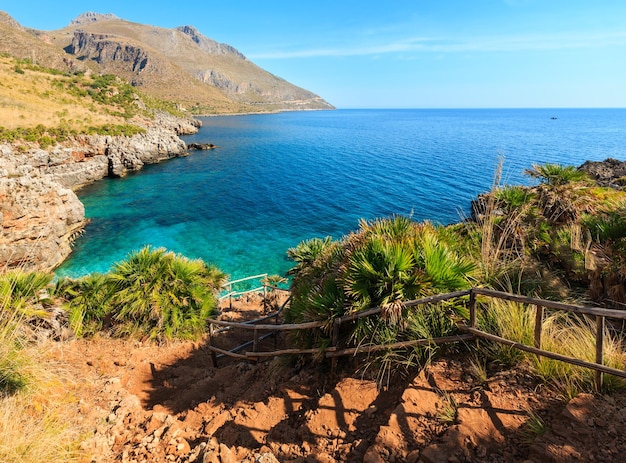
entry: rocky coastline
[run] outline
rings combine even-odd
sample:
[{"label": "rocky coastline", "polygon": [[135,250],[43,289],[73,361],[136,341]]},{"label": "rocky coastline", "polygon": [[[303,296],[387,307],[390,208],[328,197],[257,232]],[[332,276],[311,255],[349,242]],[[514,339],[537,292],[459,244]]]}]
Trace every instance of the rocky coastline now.
[{"label": "rocky coastline", "polygon": [[72,242],[82,231],[86,223],[84,207],[76,195],[77,189],[106,177],[122,177],[147,165],[188,154],[188,147],[178,136],[197,132],[202,122],[189,118],[179,118],[166,113],[157,113],[154,119],[142,121],[146,132],[130,137],[94,135],[77,137],[69,142],[46,149],[36,148],[25,148],[7,144],[0,144],[0,268],[4,270],[14,268],[49,271],[60,265],[70,255]]}]

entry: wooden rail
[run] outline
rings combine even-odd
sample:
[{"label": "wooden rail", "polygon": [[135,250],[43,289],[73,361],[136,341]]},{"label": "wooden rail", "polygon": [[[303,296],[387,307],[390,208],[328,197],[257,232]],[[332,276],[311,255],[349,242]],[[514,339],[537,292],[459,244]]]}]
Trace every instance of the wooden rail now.
[{"label": "wooden rail", "polygon": [[[602,387],[604,373],[626,378],[626,371],[613,368],[603,365],[603,347],[606,318],[621,320],[626,320],[626,311],[576,305],[534,298],[480,288],[441,294],[405,302],[405,307],[414,307],[426,304],[468,297],[469,320],[457,323],[457,327],[463,334],[431,339],[421,339],[382,345],[365,345],[349,348],[339,348],[340,325],[382,313],[383,307],[375,307],[364,311],[348,314],[330,321],[321,321],[293,324],[277,324],[279,314],[285,306],[287,301],[279,311],[262,318],[242,323],[214,320],[209,320],[210,325],[209,348],[213,353],[240,359],[255,360],[289,354],[304,355],[322,355],[332,360],[334,365],[337,357],[390,349],[398,349],[416,346],[460,342],[478,338],[482,338],[507,345],[534,354],[594,370],[596,387],[600,391]],[[588,316],[595,317],[596,330],[595,363],[559,354],[542,349],[542,326],[545,308]],[[483,296],[531,305],[535,307],[534,346],[529,346],[482,331],[477,327],[478,313],[477,296]],[[326,348],[302,349],[293,348],[269,351],[257,351],[260,341],[279,332],[324,329],[331,337],[331,345]],[[234,328],[254,331],[254,339],[229,351],[221,349],[212,344],[213,335]],[[253,344],[253,351],[240,354],[238,352]],[[275,324],[264,324],[260,323],[272,318],[276,319]],[[217,367],[217,357],[213,355],[213,364]],[[258,334],[265,331],[270,332],[262,337]],[[215,331],[214,326],[225,327]]]},{"label": "wooden rail", "polygon": [[[481,288],[472,288],[472,294],[486,296],[536,306],[534,333],[534,347],[529,346],[481,331],[476,326],[477,313],[476,298],[470,298],[470,326],[458,324],[460,330],[475,336],[501,343],[531,353],[595,370],[595,384],[598,391],[602,390],[604,373],[626,378],[626,371],[613,368],[603,365],[603,349],[606,318],[621,320],[626,320],[626,311],[576,305],[534,298]],[[544,308],[546,308],[595,317],[596,326],[595,341],[595,362],[591,362],[566,356],[542,349],[542,327],[544,312]]]}]

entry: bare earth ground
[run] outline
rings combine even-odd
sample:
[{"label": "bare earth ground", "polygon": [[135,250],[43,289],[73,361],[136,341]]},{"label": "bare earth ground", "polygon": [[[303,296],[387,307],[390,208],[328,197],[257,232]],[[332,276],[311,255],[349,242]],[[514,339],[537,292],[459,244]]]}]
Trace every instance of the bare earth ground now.
[{"label": "bare earth ground", "polygon": [[[437,463],[474,462],[533,462],[626,461],[626,393],[609,396],[583,394],[565,404],[524,371],[498,372],[481,385],[472,380],[465,360],[445,358],[379,391],[375,381],[358,375],[331,374],[325,368],[295,368],[278,359],[255,364],[222,359],[218,368],[212,368],[209,352],[202,343],[175,343],[163,347],[148,343],[100,338],[96,340],[75,340],[57,344],[53,354],[75,380],[78,420],[89,432],[83,448],[89,462],[292,462],[414,462]],[[262,312],[257,306],[249,305],[223,313],[223,317],[237,319]],[[541,436],[531,431],[530,410],[543,419],[547,432]],[[453,421],[444,419],[452,400],[457,406]]]}]

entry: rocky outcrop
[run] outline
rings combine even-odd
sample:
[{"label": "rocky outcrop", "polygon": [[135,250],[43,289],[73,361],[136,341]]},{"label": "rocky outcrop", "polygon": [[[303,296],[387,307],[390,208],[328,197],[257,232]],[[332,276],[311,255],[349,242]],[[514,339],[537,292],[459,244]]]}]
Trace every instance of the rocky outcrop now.
[{"label": "rocky outcrop", "polygon": [[577,169],[584,172],[585,172],[597,181],[599,185],[607,187],[623,187],[626,183],[626,162],[611,158],[605,160],[600,162],[596,161],[587,161]]},{"label": "rocky outcrop", "polygon": [[104,14],[95,12],[86,12],[78,16],[71,21],[70,26],[78,26],[91,23],[98,21],[119,19],[116,15],[109,13]]},{"label": "rocky outcrop", "polygon": [[149,54],[141,48],[127,43],[122,43],[115,37],[104,34],[92,34],[81,31],[76,31],[73,39],[70,45],[65,49],[69,54],[74,55],[82,59],[88,59],[94,61],[99,64],[114,62],[129,63],[133,73],[139,73],[147,69],[153,71],[158,71],[158,67],[152,66],[148,68],[149,60]]},{"label": "rocky outcrop", "polygon": [[17,267],[30,270],[50,270],[62,263],[71,252],[71,243],[81,232],[85,224],[84,208],[74,191],[85,185],[109,176],[121,177],[144,166],[175,157],[188,155],[187,146],[177,135],[196,132],[200,121],[176,118],[170,115],[160,114],[146,126],[146,132],[132,137],[92,136],[81,136],[64,146],[57,146],[48,150],[34,148],[23,152],[9,145],[0,145],[0,220],[2,227],[0,231],[0,269]]},{"label": "rocky outcrop", "polygon": [[219,147],[215,145],[210,143],[191,143],[187,145],[188,150],[210,150],[218,148]]},{"label": "rocky outcrop", "polygon": [[175,29],[188,36],[204,51],[210,54],[219,55],[232,55],[236,56],[242,60],[248,61],[246,57],[243,54],[233,47],[227,44],[217,42],[201,34],[195,27],[189,25],[181,26]]},{"label": "rocky outcrop", "polygon": [[15,154],[6,146],[2,146],[1,151],[3,167],[0,171],[0,217],[2,224],[0,236],[0,263],[3,268],[19,267],[26,269],[51,269],[60,264],[71,253],[70,244],[75,236],[84,227],[84,208],[74,192],[43,173],[38,167],[41,156],[40,152],[34,153],[33,163],[27,154]]}]

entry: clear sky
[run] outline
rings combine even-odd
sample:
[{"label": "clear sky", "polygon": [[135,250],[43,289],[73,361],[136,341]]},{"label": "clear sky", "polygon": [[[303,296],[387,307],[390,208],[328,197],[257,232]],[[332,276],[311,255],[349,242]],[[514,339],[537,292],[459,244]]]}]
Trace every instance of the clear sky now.
[{"label": "clear sky", "polygon": [[232,45],[261,67],[295,84],[317,93],[339,108],[590,107],[626,107],[626,0],[231,0],[198,0],[189,2],[129,0],[0,0],[0,7],[24,26],[44,30],[60,29],[81,13],[88,11],[114,14],[130,21],[164,27],[192,25],[212,39]]}]

